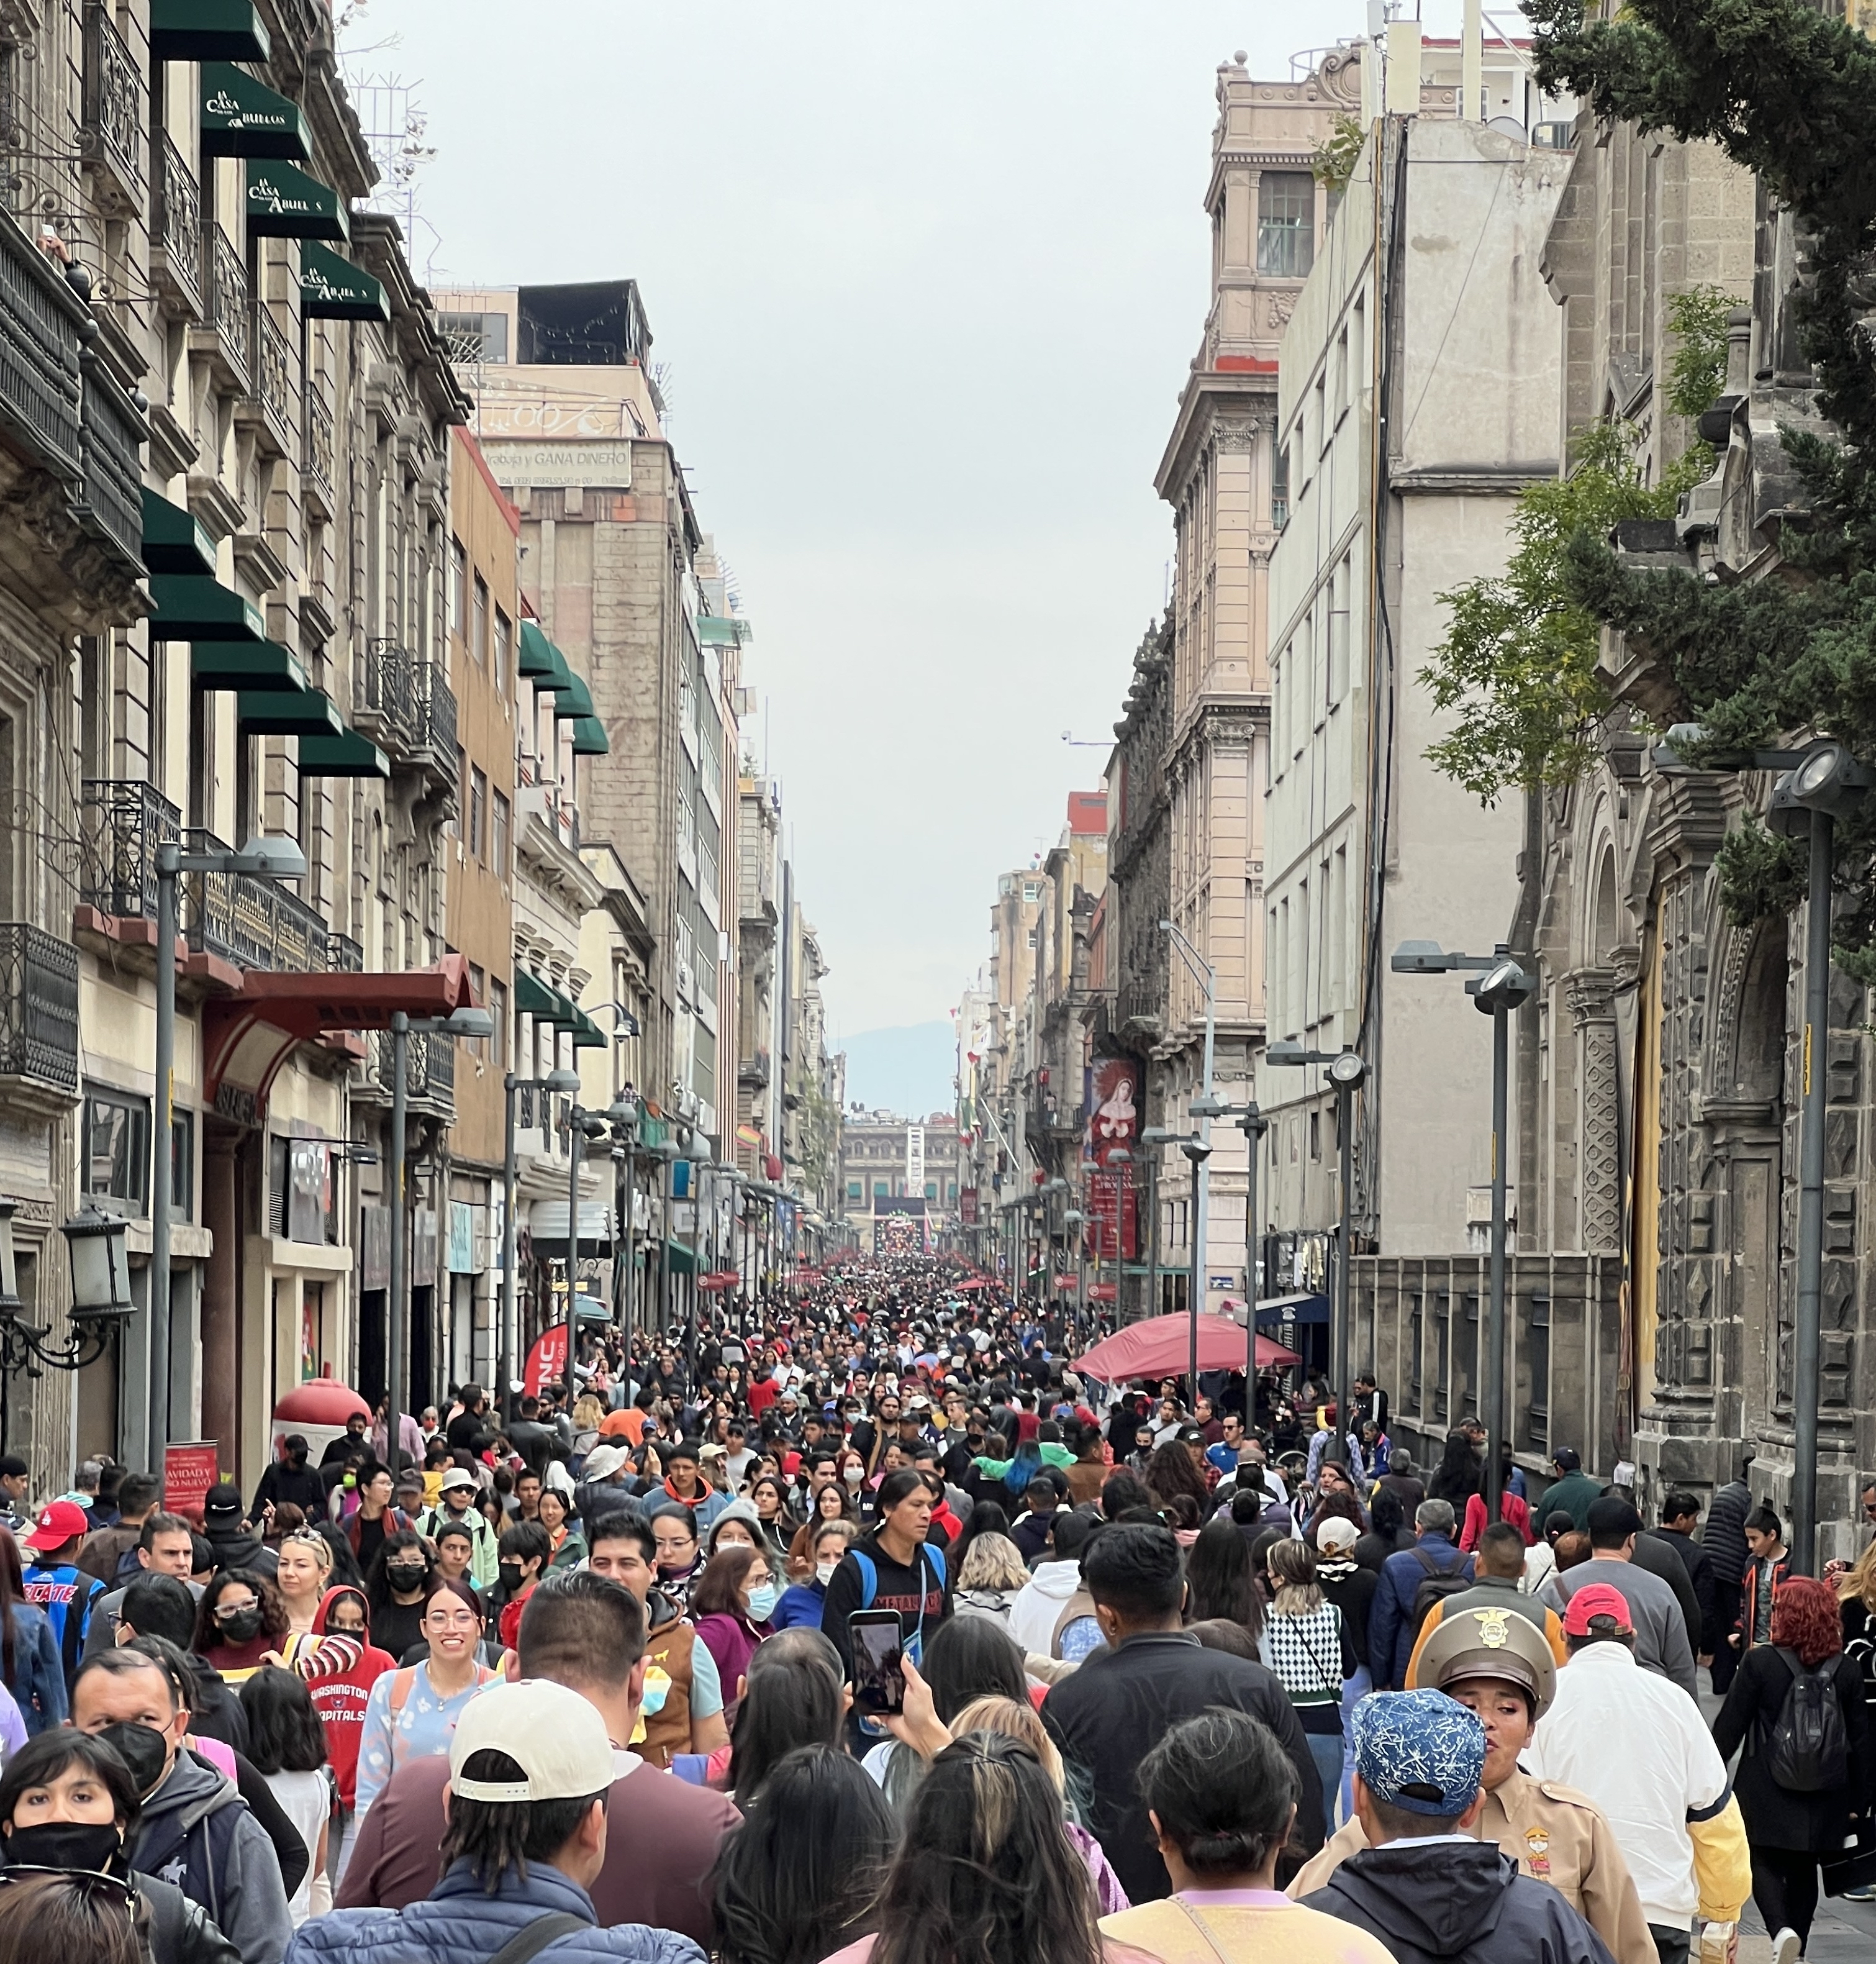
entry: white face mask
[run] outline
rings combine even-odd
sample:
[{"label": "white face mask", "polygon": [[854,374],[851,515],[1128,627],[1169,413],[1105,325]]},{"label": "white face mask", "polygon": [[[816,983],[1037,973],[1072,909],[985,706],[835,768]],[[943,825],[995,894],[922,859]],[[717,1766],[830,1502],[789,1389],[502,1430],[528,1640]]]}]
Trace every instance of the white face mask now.
[{"label": "white face mask", "polygon": [[823,1587],[829,1583],[839,1565],[839,1558],[821,1561],[816,1564],[816,1577]]},{"label": "white face mask", "polygon": [[848,1485],[858,1487],[864,1480],[864,1468],[858,1465],[849,1464],[844,1470],[843,1478]]}]

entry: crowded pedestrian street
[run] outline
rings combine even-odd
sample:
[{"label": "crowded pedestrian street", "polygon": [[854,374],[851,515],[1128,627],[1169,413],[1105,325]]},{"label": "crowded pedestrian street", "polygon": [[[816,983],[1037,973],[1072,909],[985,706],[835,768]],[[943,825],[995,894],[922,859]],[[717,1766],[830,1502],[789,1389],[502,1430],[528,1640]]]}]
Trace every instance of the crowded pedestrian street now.
[{"label": "crowded pedestrian street", "polygon": [[1876,1964],[1876,0],[181,0],[0,1],[0,1964]]}]

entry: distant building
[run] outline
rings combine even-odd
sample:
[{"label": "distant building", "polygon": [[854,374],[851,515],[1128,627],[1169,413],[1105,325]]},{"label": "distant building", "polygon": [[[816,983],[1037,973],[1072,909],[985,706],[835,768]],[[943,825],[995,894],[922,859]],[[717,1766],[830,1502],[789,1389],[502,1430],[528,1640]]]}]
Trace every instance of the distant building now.
[{"label": "distant building", "polygon": [[895,1234],[881,1223],[922,1221],[924,1245],[935,1250],[948,1244],[958,1223],[960,1157],[956,1116],[948,1111],[909,1119],[885,1110],[852,1109],[842,1128],[841,1161],[842,1205],[845,1222],[862,1249],[890,1246]]}]

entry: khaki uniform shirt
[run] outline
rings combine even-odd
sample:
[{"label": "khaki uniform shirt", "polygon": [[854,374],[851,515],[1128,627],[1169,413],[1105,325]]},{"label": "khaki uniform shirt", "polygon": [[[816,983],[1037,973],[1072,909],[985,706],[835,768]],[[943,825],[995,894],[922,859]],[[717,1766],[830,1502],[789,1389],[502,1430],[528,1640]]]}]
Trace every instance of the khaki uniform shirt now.
[{"label": "khaki uniform shirt", "polygon": [[[1575,1789],[1515,1770],[1501,1786],[1489,1791],[1477,1833],[1480,1839],[1494,1840],[1527,1876],[1551,1883],[1595,1930],[1619,1964],[1657,1964],[1658,1954],[1632,1879],[1606,1818],[1588,1798]],[[1342,1861],[1368,1846],[1359,1821],[1352,1818],[1292,1880],[1287,1892],[1298,1900],[1322,1888]]]}]

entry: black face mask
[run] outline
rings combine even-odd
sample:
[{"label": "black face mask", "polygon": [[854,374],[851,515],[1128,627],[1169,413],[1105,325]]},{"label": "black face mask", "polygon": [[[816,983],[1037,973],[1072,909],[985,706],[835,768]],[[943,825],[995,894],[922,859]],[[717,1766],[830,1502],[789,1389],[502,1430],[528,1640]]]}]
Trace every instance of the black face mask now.
[{"label": "black face mask", "polygon": [[9,1865],[106,1872],[123,1851],[122,1837],[116,1824],[60,1821],[8,1829],[5,1834],[5,1857]]},{"label": "black face mask", "polygon": [[146,1799],[162,1780],[168,1767],[168,1750],[164,1735],[151,1727],[136,1722],[117,1722],[101,1729],[95,1735],[116,1750],[127,1767],[140,1798]]},{"label": "black face mask", "polygon": [[524,1577],[522,1565],[518,1562],[502,1562],[499,1564],[498,1574],[501,1587],[511,1597],[518,1593],[522,1585]]},{"label": "black face mask", "polygon": [[249,1642],[260,1634],[262,1626],[262,1613],[258,1607],[236,1611],[227,1616],[216,1618],[217,1627],[222,1636],[229,1641],[237,1644]]},{"label": "black face mask", "polygon": [[287,1462],[288,1466],[293,1470],[303,1470],[306,1463],[307,1455],[306,1452],[297,1450],[288,1453]]},{"label": "black face mask", "polygon": [[386,1565],[386,1574],[392,1587],[408,1591],[415,1590],[422,1586],[425,1570],[422,1564],[395,1563]]}]

